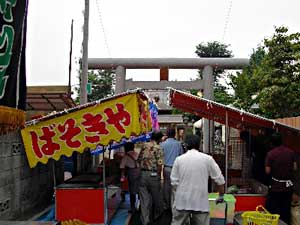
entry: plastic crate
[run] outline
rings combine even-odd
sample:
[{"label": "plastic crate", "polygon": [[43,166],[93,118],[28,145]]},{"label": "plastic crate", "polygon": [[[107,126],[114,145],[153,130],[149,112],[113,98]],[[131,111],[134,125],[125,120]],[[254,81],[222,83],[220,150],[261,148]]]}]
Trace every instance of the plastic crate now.
[{"label": "plastic crate", "polygon": [[[210,214],[211,221],[214,220],[216,220],[212,222],[215,222],[216,225],[219,225],[220,223],[219,220],[223,220],[224,221],[225,215],[224,204],[216,204],[215,202],[219,195],[217,194],[219,193],[210,193],[208,197],[209,198]],[[224,197],[225,202],[227,202],[227,208],[228,206],[227,213],[227,223],[232,224],[233,222],[235,207],[235,203],[236,201],[234,196],[230,194],[225,194]],[[225,224],[223,223],[225,222],[221,223],[222,224]]]},{"label": "plastic crate", "polygon": [[243,213],[242,212],[242,217],[243,225],[278,225],[279,219],[279,215],[277,214],[272,214],[267,211],[264,207],[260,205],[261,206],[257,206],[256,211],[247,211]]},{"label": "plastic crate", "polygon": [[[234,220],[233,225],[243,225],[242,217],[242,213],[244,212],[238,212],[240,213],[236,213],[234,217]],[[288,225],[285,223],[281,220],[279,220],[278,225]]]}]

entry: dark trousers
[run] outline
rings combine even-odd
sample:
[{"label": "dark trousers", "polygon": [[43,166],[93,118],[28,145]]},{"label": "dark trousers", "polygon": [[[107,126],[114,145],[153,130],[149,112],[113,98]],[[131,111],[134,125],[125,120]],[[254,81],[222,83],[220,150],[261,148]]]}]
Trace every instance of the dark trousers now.
[{"label": "dark trousers", "polygon": [[273,192],[269,191],[269,192],[266,203],[266,207],[269,212],[275,214],[279,214],[280,216],[280,220],[284,221],[287,225],[290,225],[290,211],[291,207],[292,191],[282,192]]},{"label": "dark trousers", "polygon": [[166,209],[171,209],[172,207],[172,203],[173,203],[171,199],[172,199],[172,190],[170,176],[172,168],[170,167],[164,167],[163,174],[164,178],[163,187],[163,193],[164,205]]},{"label": "dark trousers", "polygon": [[137,193],[138,195],[139,187],[140,172],[140,168],[127,168],[128,181],[130,197],[130,203],[131,209],[134,213],[135,210],[136,196]]},{"label": "dark trousers", "polygon": [[136,207],[135,209],[136,198],[136,194],[130,194],[130,206],[132,211],[135,211]]},{"label": "dark trousers", "polygon": [[147,225],[151,223],[161,215],[162,215],[163,209],[163,202],[162,197],[160,180],[160,176],[158,176],[152,177],[150,171],[141,171],[140,183],[139,192],[141,208],[141,221],[143,225]]}]

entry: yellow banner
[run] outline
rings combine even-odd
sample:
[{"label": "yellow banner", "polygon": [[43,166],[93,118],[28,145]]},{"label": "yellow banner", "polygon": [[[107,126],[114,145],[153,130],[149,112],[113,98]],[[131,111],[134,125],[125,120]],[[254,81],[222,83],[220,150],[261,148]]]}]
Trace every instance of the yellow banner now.
[{"label": "yellow banner", "polygon": [[70,113],[55,118],[40,122],[35,125],[28,126],[21,131],[22,136],[30,168],[35,167],[38,162],[46,164],[49,158],[57,160],[63,155],[71,156],[74,151],[81,153],[87,148],[95,149],[97,145],[108,145],[112,140],[119,141],[124,137],[128,138],[133,135],[137,135],[151,130],[151,124],[147,101],[142,99],[138,93],[134,93],[113,99]]}]

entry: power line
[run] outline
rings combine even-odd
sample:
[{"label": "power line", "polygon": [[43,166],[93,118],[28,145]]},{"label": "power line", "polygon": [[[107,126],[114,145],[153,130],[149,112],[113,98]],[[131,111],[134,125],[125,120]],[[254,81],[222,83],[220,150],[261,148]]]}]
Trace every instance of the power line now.
[{"label": "power line", "polygon": [[231,12],[232,8],[233,0],[230,0],[229,3],[229,5],[227,9],[227,13],[226,14],[224,27],[221,41],[224,42],[225,36],[227,32],[228,27],[230,19]]},{"label": "power line", "polygon": [[107,36],[105,30],[103,21],[102,16],[101,10],[100,9],[99,2],[100,1],[96,0],[96,4],[99,18],[100,23],[102,32],[103,34],[105,45],[109,58],[113,58],[111,56],[110,48],[109,48]]}]

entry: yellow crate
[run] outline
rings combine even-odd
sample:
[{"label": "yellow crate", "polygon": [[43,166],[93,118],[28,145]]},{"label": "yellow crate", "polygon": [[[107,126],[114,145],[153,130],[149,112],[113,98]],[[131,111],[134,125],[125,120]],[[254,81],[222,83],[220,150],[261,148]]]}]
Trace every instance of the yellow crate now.
[{"label": "yellow crate", "polygon": [[278,225],[279,219],[279,215],[277,214],[272,214],[267,211],[263,206],[260,205],[256,207],[256,211],[247,211],[243,213],[242,214],[243,225]]}]

